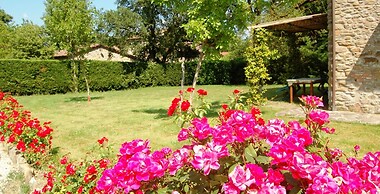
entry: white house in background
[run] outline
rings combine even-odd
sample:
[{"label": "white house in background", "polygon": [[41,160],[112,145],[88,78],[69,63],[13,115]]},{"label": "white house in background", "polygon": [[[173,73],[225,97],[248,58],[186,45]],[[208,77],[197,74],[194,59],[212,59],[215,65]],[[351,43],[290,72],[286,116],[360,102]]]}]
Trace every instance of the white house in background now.
[{"label": "white house in background", "polygon": [[[84,57],[84,58],[88,60],[109,61],[127,62],[131,62],[135,60],[135,58],[132,54],[128,54],[127,56],[120,55],[120,51],[121,50],[116,47],[110,47],[99,44],[92,44],[89,49],[85,52]],[[54,55],[54,59],[59,59],[63,60],[64,59],[68,59],[67,51],[63,50],[59,51],[57,51]]]}]

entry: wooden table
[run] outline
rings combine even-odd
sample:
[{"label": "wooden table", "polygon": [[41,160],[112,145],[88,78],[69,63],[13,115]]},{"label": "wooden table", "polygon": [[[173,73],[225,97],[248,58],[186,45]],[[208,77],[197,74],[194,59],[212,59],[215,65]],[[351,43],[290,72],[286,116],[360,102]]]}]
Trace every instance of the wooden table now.
[{"label": "wooden table", "polygon": [[295,79],[287,79],[288,84],[289,88],[290,98],[290,103],[294,102],[293,101],[293,95],[294,91],[296,95],[296,91],[294,90],[294,86],[299,86],[301,83],[303,86],[303,94],[307,93],[306,92],[305,86],[306,84],[310,84],[310,95],[313,95],[314,90],[313,88],[313,84],[317,83],[321,83],[321,78],[299,78]]}]

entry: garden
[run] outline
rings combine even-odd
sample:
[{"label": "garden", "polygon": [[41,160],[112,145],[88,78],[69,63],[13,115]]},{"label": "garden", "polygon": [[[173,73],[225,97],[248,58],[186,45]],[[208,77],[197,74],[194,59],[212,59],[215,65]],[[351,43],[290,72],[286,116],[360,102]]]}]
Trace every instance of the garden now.
[{"label": "garden", "polygon": [[[263,21],[271,21],[285,16],[292,17],[327,12],[327,1],[305,1],[301,0],[283,1],[203,1],[164,1],[160,0],[116,1],[117,10],[95,10],[87,0],[56,1],[49,0],[45,2],[44,26],[36,26],[30,21],[18,26],[12,24],[12,17],[0,9],[0,44],[2,48],[0,55],[0,142],[21,155],[32,169],[33,175],[41,184],[25,189],[24,193],[138,193],[224,193],[228,194],[249,193],[380,193],[380,176],[379,125],[371,125],[331,121],[326,107],[327,95],[316,91],[315,96],[298,95],[294,103],[288,103],[288,87],[285,79],[297,77],[319,77],[328,79],[327,29],[289,34],[258,29],[247,31],[248,27]],[[86,59],[85,55],[93,43],[112,46],[114,52],[134,58],[134,62],[99,61]],[[303,116],[278,116],[280,112],[285,112],[301,108]],[[68,56],[63,60],[54,60],[54,51],[66,50]]]},{"label": "garden", "polygon": [[[304,109],[308,116],[304,118],[275,118],[276,112],[299,107],[283,101],[280,85],[267,86],[265,97],[270,99],[265,105],[251,108],[245,105],[244,94],[250,89],[246,86],[235,86],[209,85],[196,90],[189,87],[180,92],[178,87],[154,87],[123,91],[95,92],[91,103],[87,102],[86,94],[67,94],[20,96],[14,98],[6,94],[2,96],[2,140],[14,145],[40,173],[44,173],[47,183],[41,190],[34,192],[107,193],[127,193],[131,192],[156,193],[208,193],[273,192],[282,193],[291,192],[324,193],[355,193],[363,190],[373,193],[378,192],[379,177],[377,168],[380,158],[375,137],[380,137],[378,126],[352,123],[329,122],[328,114],[321,110],[315,110],[322,103],[320,98],[310,96],[301,98],[306,105]],[[194,100],[194,105],[191,109],[186,103],[192,91],[197,96]],[[49,160],[41,159],[49,156]]]}]

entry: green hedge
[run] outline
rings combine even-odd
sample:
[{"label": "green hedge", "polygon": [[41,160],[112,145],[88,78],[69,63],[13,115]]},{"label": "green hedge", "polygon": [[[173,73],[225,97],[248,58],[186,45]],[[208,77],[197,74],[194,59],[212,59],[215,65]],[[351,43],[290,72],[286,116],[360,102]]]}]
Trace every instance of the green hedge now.
[{"label": "green hedge", "polygon": [[71,82],[71,75],[69,66],[70,64],[65,61],[51,61],[43,60],[45,61],[35,60],[0,60],[0,89],[5,92],[10,92],[15,95],[47,94],[62,93],[68,93]]},{"label": "green hedge", "polygon": [[[165,85],[168,86],[175,86],[180,85],[182,74],[180,63],[162,64],[139,62],[120,62],[98,61],[88,61],[79,65],[79,91],[85,91],[86,89],[84,74],[87,68],[89,84],[92,91],[103,91],[129,89],[134,88]],[[0,90],[6,92],[10,92],[14,95],[48,94],[65,93],[69,92],[73,89],[71,61],[46,60],[0,60]],[[201,69],[198,84],[202,85],[231,84],[245,84],[244,68],[246,64],[244,61],[205,61]],[[185,63],[186,72],[185,77],[185,84],[191,86],[196,65],[196,61]]]}]

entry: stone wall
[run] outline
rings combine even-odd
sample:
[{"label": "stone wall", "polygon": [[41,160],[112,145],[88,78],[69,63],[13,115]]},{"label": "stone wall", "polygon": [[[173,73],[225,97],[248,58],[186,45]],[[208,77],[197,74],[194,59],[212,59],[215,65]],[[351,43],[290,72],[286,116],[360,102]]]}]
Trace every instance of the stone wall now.
[{"label": "stone wall", "polygon": [[333,48],[334,53],[332,54],[334,62],[329,62],[335,76],[330,76],[330,86],[334,87],[332,97],[334,101],[333,103],[333,109],[347,111],[373,113],[380,114],[380,0],[334,0],[333,21],[334,28],[333,35]]}]

